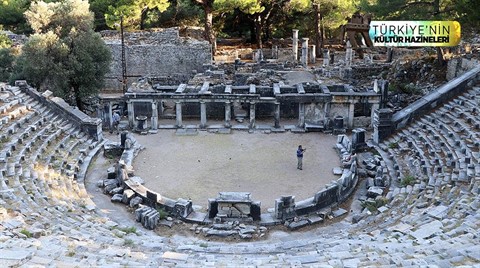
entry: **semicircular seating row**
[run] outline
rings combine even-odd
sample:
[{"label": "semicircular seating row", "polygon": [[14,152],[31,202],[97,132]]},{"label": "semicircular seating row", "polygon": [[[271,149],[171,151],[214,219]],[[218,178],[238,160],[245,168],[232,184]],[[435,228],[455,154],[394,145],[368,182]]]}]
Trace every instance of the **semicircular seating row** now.
[{"label": "semicircular seating row", "polygon": [[[176,236],[168,239],[140,229],[134,234],[117,227],[117,223],[94,209],[94,205],[84,186],[81,175],[87,168],[90,157],[101,144],[90,139],[71,124],[19,90],[13,88],[0,94],[0,261],[1,265],[72,266],[165,266],[182,265],[190,267],[221,266],[297,266],[348,267],[409,266],[416,267],[428,265],[447,266],[461,265],[474,266],[480,262],[478,238],[480,234],[479,191],[480,167],[478,103],[480,88],[474,88],[393,135],[378,147],[385,173],[393,182],[387,195],[389,201],[384,210],[355,224],[345,221],[330,226],[282,236],[273,236],[265,241],[237,244],[208,241]],[[411,186],[398,182],[407,177],[413,177]],[[21,235],[23,228],[35,238],[26,238]]]}]

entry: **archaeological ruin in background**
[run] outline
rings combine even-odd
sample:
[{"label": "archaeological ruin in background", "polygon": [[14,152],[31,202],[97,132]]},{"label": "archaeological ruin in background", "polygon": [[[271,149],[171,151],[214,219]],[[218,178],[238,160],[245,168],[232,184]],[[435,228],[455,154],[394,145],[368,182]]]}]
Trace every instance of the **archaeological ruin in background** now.
[{"label": "archaeological ruin in background", "polygon": [[[309,71],[307,65],[316,61],[315,46],[308,45],[308,38],[302,38],[302,46],[298,47],[298,30],[294,30],[292,47],[280,47],[251,51],[236,51],[235,55],[216,57],[216,63],[212,64],[211,50],[208,42],[179,37],[177,29],[168,29],[157,32],[127,33],[125,37],[125,61],[128,68],[127,81],[127,90],[124,95],[104,94],[101,101],[103,105],[98,112],[107,127],[110,123],[113,109],[127,116],[129,129],[156,130],[160,128],[185,128],[184,119],[197,119],[196,128],[267,129],[274,131],[292,130],[297,131],[335,131],[340,132],[357,127],[372,127],[373,111],[383,107],[387,97],[388,85],[385,81],[372,80],[369,88],[357,88],[347,83],[338,82],[346,81],[364,73],[372,64],[372,58],[367,56],[363,64],[352,66],[354,52],[348,42],[346,52],[335,54],[325,49],[323,66]],[[114,61],[111,71],[107,77],[108,87],[115,92],[122,92],[121,44],[118,35],[104,33],[105,40],[112,49]],[[295,124],[282,124],[283,119],[296,120]],[[224,122],[211,124],[210,120]],[[222,59],[231,63],[223,63]]]}]

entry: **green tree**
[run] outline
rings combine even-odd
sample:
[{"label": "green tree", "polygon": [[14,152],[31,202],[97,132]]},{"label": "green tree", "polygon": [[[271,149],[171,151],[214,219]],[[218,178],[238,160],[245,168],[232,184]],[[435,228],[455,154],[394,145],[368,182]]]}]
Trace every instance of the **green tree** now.
[{"label": "green tree", "polygon": [[89,10],[89,3],[84,0],[66,0],[61,2],[53,3],[37,2],[32,4],[30,8],[25,14],[28,21],[35,32],[23,47],[22,53],[17,62],[18,66],[16,76],[23,77],[39,89],[49,89],[59,96],[76,105],[79,109],[83,109],[85,97],[96,94],[103,85],[104,76],[109,69],[111,58],[110,51],[99,35],[93,31],[93,15]]},{"label": "green tree", "polygon": [[[480,5],[480,0],[453,0],[452,6],[455,10],[455,17],[461,24],[462,29],[472,30],[478,33],[478,28],[480,28],[480,12],[478,12],[478,8]],[[478,7],[476,9],[471,7]]]},{"label": "green tree", "polygon": [[120,18],[123,17],[123,21],[124,25],[128,28],[144,30],[146,27],[148,16],[149,13],[153,11],[163,12],[169,7],[170,3],[166,0],[121,0],[119,1],[112,1],[108,8],[107,12],[105,13],[105,17],[107,25],[111,28],[117,28],[116,26],[120,22]]},{"label": "green tree", "polygon": [[8,81],[13,70],[13,66],[14,60],[15,58],[11,48],[0,48],[0,81]]},{"label": "green tree", "polygon": [[94,14],[94,19],[95,31],[98,31],[110,29],[107,24],[106,19],[106,14],[108,11],[109,6],[113,5],[114,3],[118,1],[108,0],[93,0],[89,1],[90,5],[90,9]]},{"label": "green tree", "polygon": [[192,0],[193,2],[194,3],[201,7],[204,12],[204,32],[205,38],[212,46],[212,51],[213,55],[215,55],[217,46],[216,45],[216,40],[215,33],[213,27],[213,20],[214,4],[214,0]]},{"label": "green tree", "polygon": [[9,48],[11,47],[13,43],[11,39],[5,34],[0,34],[0,49],[5,48]]},{"label": "green tree", "polygon": [[343,24],[347,22],[347,17],[351,17],[356,10],[357,1],[341,0],[336,1],[330,0],[312,0],[313,14],[314,16],[315,40],[317,52],[317,55],[321,55],[321,49],[324,45],[324,41],[327,37],[332,38],[333,36],[333,32],[337,29]]},{"label": "green tree", "polygon": [[19,34],[24,33],[30,33],[31,29],[29,27],[23,14],[30,6],[30,0],[5,0],[0,2],[0,26],[3,26],[3,28]]},{"label": "green tree", "polygon": [[201,8],[197,5],[193,4],[191,0],[173,0],[168,8],[165,12],[161,13],[155,11],[151,13],[152,26],[155,27],[195,26],[199,26],[203,25],[201,20],[202,14]]},{"label": "green tree", "polygon": [[424,0],[416,1],[418,0],[361,0],[360,7],[364,10],[373,13],[376,19],[391,20],[430,20],[437,19],[454,18],[454,8],[451,0],[434,0],[430,1]]}]

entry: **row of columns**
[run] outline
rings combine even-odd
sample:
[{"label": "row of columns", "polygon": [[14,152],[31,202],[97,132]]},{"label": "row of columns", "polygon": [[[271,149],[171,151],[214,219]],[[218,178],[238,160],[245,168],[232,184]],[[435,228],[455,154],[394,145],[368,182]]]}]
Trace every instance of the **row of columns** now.
[{"label": "row of columns", "polygon": [[[309,38],[302,38],[302,50],[300,62],[305,67],[307,67],[310,57],[310,63],[314,64],[315,63],[316,55],[315,50],[316,52],[316,47],[317,46],[313,45],[309,52],[308,45]],[[293,61],[297,63],[298,57],[298,34],[299,30],[295,29],[293,29]]]},{"label": "row of columns", "polygon": [[[232,103],[228,100],[225,104],[225,114],[224,125],[227,129],[232,126],[231,121],[231,113]],[[202,101],[200,103],[200,128],[206,128],[207,124],[206,102]],[[256,102],[250,102],[249,128],[255,128],[256,118]],[[176,127],[183,127],[182,116],[182,102],[178,101],[175,102],[176,108]],[[280,125],[280,103],[275,103],[274,120],[274,127],[279,129]]]},{"label": "row of columns", "polygon": [[[155,130],[158,129],[158,116],[157,101],[152,101],[151,128]],[[201,100],[200,105],[200,128],[206,128],[207,124],[207,119],[206,102]],[[231,113],[232,103],[228,100],[225,104],[225,116],[224,125],[227,129],[232,126],[231,121]],[[256,120],[256,102],[250,102],[249,128],[255,128]],[[128,100],[127,104],[128,112],[128,119],[130,127],[134,126],[135,119],[134,108],[134,102]],[[182,102],[180,101],[175,102],[176,109],[176,127],[182,127]],[[349,102],[347,128],[353,128],[355,102]],[[299,103],[299,110],[298,127],[305,127],[305,103]],[[280,128],[280,103],[276,102],[274,110],[274,128]],[[375,110],[379,109],[380,103],[372,103],[371,114],[371,120],[373,120]],[[109,103],[109,112],[108,116],[110,125],[112,128],[112,103]]]}]

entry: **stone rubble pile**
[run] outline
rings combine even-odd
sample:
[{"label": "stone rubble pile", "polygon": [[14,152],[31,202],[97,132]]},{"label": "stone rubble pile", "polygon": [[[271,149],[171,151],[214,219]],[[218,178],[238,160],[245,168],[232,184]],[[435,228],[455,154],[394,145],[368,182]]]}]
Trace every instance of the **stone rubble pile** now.
[{"label": "stone rubble pile", "polygon": [[206,237],[214,236],[219,237],[238,237],[244,239],[260,238],[264,237],[267,231],[267,227],[262,226],[250,225],[236,221],[234,222],[229,222],[212,224],[211,226],[205,226],[194,224],[189,229],[196,234],[202,234]]}]

